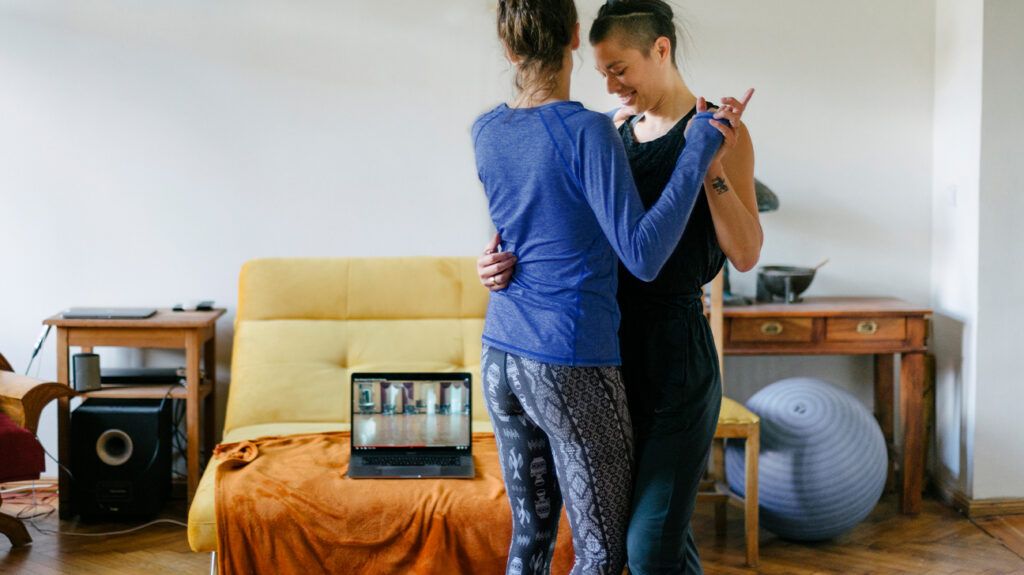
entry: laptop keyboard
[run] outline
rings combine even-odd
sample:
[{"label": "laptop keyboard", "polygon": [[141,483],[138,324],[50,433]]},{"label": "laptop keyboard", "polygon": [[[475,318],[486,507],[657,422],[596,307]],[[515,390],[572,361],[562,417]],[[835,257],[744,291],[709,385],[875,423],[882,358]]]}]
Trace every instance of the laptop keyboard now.
[{"label": "laptop keyboard", "polygon": [[460,464],[460,456],[439,455],[435,456],[429,455],[408,456],[398,455],[368,455],[363,457],[363,461],[365,465],[387,466],[422,466],[426,465],[447,466],[456,466]]}]

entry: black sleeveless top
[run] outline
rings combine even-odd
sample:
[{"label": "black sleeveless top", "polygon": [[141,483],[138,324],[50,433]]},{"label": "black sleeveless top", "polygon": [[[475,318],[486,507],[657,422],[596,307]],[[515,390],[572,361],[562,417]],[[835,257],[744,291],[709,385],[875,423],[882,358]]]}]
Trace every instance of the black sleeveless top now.
[{"label": "black sleeveless top", "polygon": [[[618,292],[620,304],[637,303],[640,298],[648,304],[664,303],[670,305],[699,298],[701,287],[712,280],[722,268],[726,258],[718,243],[705,190],[702,188],[680,241],[656,278],[650,283],[635,278],[620,262]],[[696,112],[694,108],[663,136],[648,142],[636,142],[632,128],[635,116],[621,124],[619,130],[642,202],[647,210],[656,202],[674,170],[679,155],[685,144],[684,132],[687,123]]]}]

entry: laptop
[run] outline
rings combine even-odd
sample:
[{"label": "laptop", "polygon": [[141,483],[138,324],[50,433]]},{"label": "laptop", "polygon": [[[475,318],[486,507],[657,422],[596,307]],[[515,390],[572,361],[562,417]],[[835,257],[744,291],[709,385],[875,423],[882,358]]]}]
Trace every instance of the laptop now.
[{"label": "laptop", "polygon": [[351,454],[348,475],[353,478],[471,478],[475,475],[471,450],[471,373],[353,373],[351,383]]},{"label": "laptop", "polygon": [[63,319],[146,319],[156,314],[156,308],[70,308],[62,313]]}]

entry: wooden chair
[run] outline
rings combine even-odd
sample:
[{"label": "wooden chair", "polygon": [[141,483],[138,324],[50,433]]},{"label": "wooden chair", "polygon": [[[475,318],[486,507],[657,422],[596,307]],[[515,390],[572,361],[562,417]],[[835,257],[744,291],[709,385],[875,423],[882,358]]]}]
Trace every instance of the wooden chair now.
[{"label": "wooden chair", "polygon": [[[760,445],[760,424],[758,416],[745,408],[742,404],[723,395],[721,411],[712,446],[712,463],[698,493],[698,500],[715,502],[715,529],[720,535],[725,533],[727,504],[731,501],[744,509],[744,516],[746,551],[746,565],[756,567],[759,562],[758,477],[758,457]],[[746,440],[745,459],[745,496],[741,497],[730,490],[726,479],[724,459],[724,439],[742,439]],[[719,363],[723,370],[723,388],[724,384],[724,320],[722,298],[723,276],[721,272],[710,284],[710,322],[719,357]]]},{"label": "wooden chair", "polygon": [[[6,431],[0,427],[0,434],[9,434],[9,437],[0,437],[0,443],[11,446],[13,453],[5,453],[5,464],[0,471],[0,482],[37,479],[41,470],[42,448],[35,439],[40,414],[44,406],[57,397],[69,397],[75,394],[68,386],[57,383],[43,381],[15,374],[6,359],[0,354],[0,418],[8,419],[15,425]],[[0,533],[6,536],[14,546],[26,545],[31,542],[31,537],[20,519],[0,512]]]}]

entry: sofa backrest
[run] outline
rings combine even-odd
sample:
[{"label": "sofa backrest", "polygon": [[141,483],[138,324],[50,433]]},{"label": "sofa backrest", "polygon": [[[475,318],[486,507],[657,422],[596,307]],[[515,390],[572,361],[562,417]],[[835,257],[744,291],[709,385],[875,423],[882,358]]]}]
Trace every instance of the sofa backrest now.
[{"label": "sofa backrest", "polygon": [[474,257],[405,257],[401,258],[293,258],[252,260],[244,265],[240,277],[229,396],[224,431],[250,425],[283,422],[349,422],[350,407],[350,374],[354,372],[413,371],[472,372],[474,419],[485,423],[488,419],[480,383],[481,332],[489,294],[477,279]]}]

